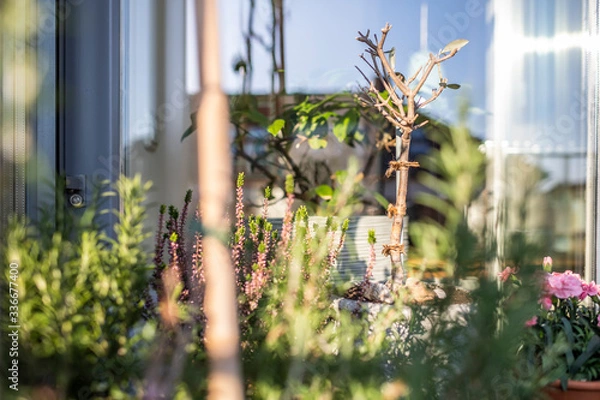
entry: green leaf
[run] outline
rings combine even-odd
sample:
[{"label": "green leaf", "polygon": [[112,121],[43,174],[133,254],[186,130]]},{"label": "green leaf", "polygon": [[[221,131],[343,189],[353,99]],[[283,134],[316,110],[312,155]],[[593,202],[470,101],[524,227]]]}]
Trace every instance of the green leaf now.
[{"label": "green leaf", "polygon": [[453,52],[451,51],[455,50],[459,50],[467,44],[469,43],[469,41],[465,39],[456,39],[445,46],[441,52],[441,54]]},{"label": "green leaf", "polygon": [[180,140],[182,141],[187,137],[191,135],[196,129],[196,122],[197,112],[195,112],[190,115],[191,121],[191,125],[186,130],[183,134]]},{"label": "green leaf", "polygon": [[285,120],[281,119],[276,119],[268,126],[267,130],[271,135],[275,136],[284,128],[285,124]]},{"label": "green leaf", "polygon": [[375,192],[373,195],[376,201],[385,209],[387,209],[387,208],[390,203],[382,194]]},{"label": "green leaf", "polygon": [[336,170],[334,174],[335,180],[341,184],[343,183],[348,176],[348,171],[346,170]]},{"label": "green leaf", "polygon": [[572,329],[570,321],[565,317],[561,317],[561,321],[563,326],[563,330],[565,333],[567,337],[568,342],[572,347],[574,344],[574,338]]},{"label": "green leaf", "polygon": [[256,109],[254,108],[250,108],[247,113],[247,116],[249,120],[258,124],[263,127],[267,127],[268,125],[268,118],[263,114]]},{"label": "green leaf", "polygon": [[584,364],[594,355],[600,350],[600,338],[598,335],[594,335],[589,341],[586,349],[573,363],[570,368],[569,372],[571,376],[575,375]]},{"label": "green leaf", "polygon": [[325,200],[329,200],[332,198],[333,194],[333,188],[328,185],[323,184],[315,188],[315,193],[320,197]]},{"label": "green leaf", "polygon": [[360,116],[356,110],[348,110],[341,118],[337,120],[333,128],[333,132],[339,142],[343,142],[350,143],[354,140],[361,140],[356,137],[361,135],[357,131],[358,124]]},{"label": "green leaf", "polygon": [[314,136],[307,140],[309,146],[313,149],[318,149],[325,148],[327,145],[327,140],[319,138],[318,136]]},{"label": "green leaf", "polygon": [[333,134],[335,135],[339,142],[343,142],[346,140],[348,132],[349,118],[344,118],[333,126]]},{"label": "green leaf", "polygon": [[181,138],[181,142],[182,141],[187,137],[191,135],[195,130],[194,126],[192,125],[190,126],[189,126],[183,134]]},{"label": "green leaf", "polygon": [[456,90],[460,88],[461,86],[458,84],[448,84],[445,86],[449,89]]},{"label": "green leaf", "polygon": [[574,348],[574,338],[572,330],[571,325],[568,319],[564,317],[561,318],[562,323],[562,327],[567,339],[569,345],[565,352],[565,356],[567,360],[567,365],[570,366],[574,363],[575,359],[572,349]]},{"label": "green leaf", "polygon": [[550,324],[545,323],[541,325],[544,330],[545,336],[546,341],[545,342],[547,346],[551,346],[554,342],[554,337],[553,332],[551,326],[548,325]]}]

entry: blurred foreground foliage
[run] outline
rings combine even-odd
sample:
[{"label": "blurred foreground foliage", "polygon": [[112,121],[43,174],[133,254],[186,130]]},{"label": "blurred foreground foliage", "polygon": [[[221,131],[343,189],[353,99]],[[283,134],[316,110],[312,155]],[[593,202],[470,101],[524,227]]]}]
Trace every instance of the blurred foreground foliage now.
[{"label": "blurred foreground foliage", "polygon": [[[481,274],[486,262],[493,258],[495,243],[488,233],[486,220],[489,206],[481,195],[485,187],[486,159],[480,148],[480,144],[470,133],[467,127],[467,109],[465,104],[461,111],[461,122],[447,131],[442,130],[436,131],[430,139],[438,144],[439,148],[433,150],[420,160],[423,169],[418,176],[420,182],[425,188],[418,196],[417,203],[432,210],[434,217],[425,218],[410,225],[411,239],[414,243],[416,252],[423,261],[418,267],[423,271],[441,265],[445,276],[456,280],[475,275]],[[476,224],[468,219],[474,215],[482,219]]]},{"label": "blurred foreground foliage", "polygon": [[[7,267],[2,275],[2,293],[8,293],[9,283],[18,290],[19,347],[18,351],[20,386],[19,395],[27,397],[26,386],[43,392],[44,388],[53,388],[59,398],[91,398],[95,397],[128,398],[140,387],[144,356],[153,338],[153,323],[142,321],[143,303],[142,295],[147,283],[148,255],[142,250],[142,242],[147,236],[143,231],[145,211],[142,205],[148,185],[142,185],[140,177],[123,179],[115,186],[122,203],[122,211],[117,213],[118,221],[114,227],[115,237],[111,238],[100,231],[93,221],[97,211],[92,205],[79,220],[61,211],[56,218],[45,218],[37,224],[22,220],[15,220],[11,223],[2,259],[5,266],[12,262],[18,264],[18,280],[12,282]],[[2,312],[2,328],[13,324],[7,320],[8,312]],[[2,335],[3,348],[9,348],[7,335]],[[2,301],[2,310],[9,310],[6,296]],[[117,195],[113,191],[104,195]]]},{"label": "blurred foreground foliage", "polygon": [[[238,277],[242,360],[247,398],[265,399],[455,399],[536,398],[540,384],[539,376],[519,354],[526,321],[536,310],[538,293],[525,277],[522,286],[507,292],[493,279],[478,277],[478,288],[471,293],[472,303],[458,308],[447,300],[418,305],[403,304],[401,298],[392,305],[363,306],[357,313],[333,308],[336,289],[330,274],[335,274],[335,250],[340,242],[341,220],[329,219],[323,227],[309,226],[306,210],[288,214],[281,233],[275,234],[264,218],[246,218],[239,209],[229,242],[238,252]],[[208,365],[202,338],[204,323],[201,303],[194,303],[193,287],[187,294],[183,282],[169,285],[168,276],[180,254],[176,247],[183,225],[182,213],[173,208],[168,212],[182,224],[158,236],[167,250],[163,259],[142,251],[144,209],[141,205],[146,187],[137,179],[122,178],[117,188],[123,202],[114,240],[99,232],[93,223],[93,210],[66,231],[19,221],[13,223],[2,258],[5,266],[11,261],[19,262],[20,317],[20,397],[41,398],[49,392],[56,398],[141,398],[146,396],[152,369],[158,367],[171,382],[163,398],[194,399],[206,397]],[[185,256],[201,268],[201,254],[196,241],[193,254]],[[4,268],[3,290],[8,285],[8,268]],[[197,233],[203,234],[200,223],[191,223]],[[162,279],[163,287],[156,293],[156,279]],[[338,206],[341,219],[350,211]],[[150,268],[151,256],[155,258],[154,275]],[[16,394],[3,387],[6,395]]]}]

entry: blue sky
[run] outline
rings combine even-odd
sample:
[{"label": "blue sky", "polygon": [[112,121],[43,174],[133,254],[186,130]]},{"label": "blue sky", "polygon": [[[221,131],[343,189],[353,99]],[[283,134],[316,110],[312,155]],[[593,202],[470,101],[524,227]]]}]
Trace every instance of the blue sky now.
[{"label": "blue sky", "polygon": [[[386,42],[389,47],[395,46],[397,53],[397,69],[409,76],[426,54],[426,50],[436,52],[447,43],[458,38],[467,38],[470,42],[455,58],[444,64],[444,75],[453,83],[461,83],[462,89],[456,92],[448,91],[430,107],[429,111],[453,121],[457,106],[457,96],[466,96],[473,107],[485,110],[486,55],[489,44],[491,24],[486,19],[486,0],[286,0],[285,5],[286,83],[288,92],[326,93],[355,88],[362,78],[354,66],[364,67],[359,56],[365,47],[355,40],[358,31],[378,32],[388,21],[393,27]],[[223,45],[224,87],[228,93],[238,92],[241,87],[241,78],[232,71],[232,63],[245,52],[242,33],[245,27],[248,0],[225,0],[221,3],[221,25]],[[254,78],[251,89],[256,93],[267,93],[270,88],[270,57],[267,51],[254,45]],[[259,34],[269,39],[267,27],[270,22],[269,0],[258,0],[255,28]],[[483,116],[480,122],[473,121],[475,130],[483,130]]]}]

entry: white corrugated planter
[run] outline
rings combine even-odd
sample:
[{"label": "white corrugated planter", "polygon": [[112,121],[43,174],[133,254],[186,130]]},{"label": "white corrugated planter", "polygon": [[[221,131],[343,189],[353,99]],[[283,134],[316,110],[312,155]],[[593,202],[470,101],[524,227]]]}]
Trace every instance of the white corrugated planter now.
[{"label": "white corrugated planter", "polygon": [[[337,261],[337,270],[339,273],[337,280],[341,281],[360,280],[364,276],[369,260],[370,250],[370,246],[368,242],[368,233],[372,228],[375,232],[376,238],[375,252],[376,250],[376,260],[375,267],[373,271],[373,279],[379,281],[383,281],[390,276],[390,263],[389,259],[381,254],[383,245],[389,243],[391,232],[391,221],[386,215],[379,215],[375,216],[363,216],[351,217],[349,220],[349,227],[344,245]],[[309,223],[311,227],[315,224],[324,227],[327,217],[313,216],[309,218]],[[275,229],[280,229],[282,224],[282,218],[269,219],[273,224]]]}]

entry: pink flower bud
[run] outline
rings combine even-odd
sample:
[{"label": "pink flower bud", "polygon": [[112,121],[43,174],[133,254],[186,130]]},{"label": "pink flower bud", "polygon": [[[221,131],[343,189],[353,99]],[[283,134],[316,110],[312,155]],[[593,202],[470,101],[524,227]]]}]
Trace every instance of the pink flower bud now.
[{"label": "pink flower bud", "polygon": [[510,277],[512,275],[516,273],[516,268],[506,267],[502,272],[498,273],[498,277],[499,276],[501,281],[504,282],[506,282]]},{"label": "pink flower bud", "polygon": [[537,316],[535,316],[525,322],[525,324],[527,327],[531,327],[537,324]]},{"label": "pink flower bud", "polygon": [[544,309],[549,310],[552,308],[552,301],[551,297],[547,296],[543,296],[540,300],[540,303]]},{"label": "pink flower bud", "polygon": [[546,256],[543,260],[543,269],[548,272],[550,272],[552,268],[553,261],[551,257],[550,256]]}]

